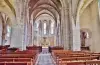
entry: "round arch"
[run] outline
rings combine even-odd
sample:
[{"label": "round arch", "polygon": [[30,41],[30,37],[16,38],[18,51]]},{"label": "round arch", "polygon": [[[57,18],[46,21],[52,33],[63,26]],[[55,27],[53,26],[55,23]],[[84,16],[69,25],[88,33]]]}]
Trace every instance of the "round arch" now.
[{"label": "round arch", "polygon": [[54,12],[47,8],[43,8],[43,7],[37,12],[38,9],[36,9],[33,13],[32,15],[31,13],[31,19],[33,16],[33,20],[37,14],[43,10],[46,10],[53,14],[54,17],[60,16],[59,15],[54,13]]},{"label": "round arch", "polygon": [[[60,15],[59,14],[57,11],[58,10],[56,10],[52,8],[52,9],[45,7],[38,7],[36,8],[32,11],[33,13],[31,15],[34,13],[36,14],[40,11],[44,9],[50,11],[51,12],[55,15],[55,13],[53,13],[54,12],[52,11],[56,12],[56,14]],[[41,9],[38,11],[36,10]]]},{"label": "round arch", "polygon": [[35,17],[34,21],[40,16],[43,14],[48,14],[50,16],[56,21],[56,20],[51,14],[47,13],[43,12],[45,13],[41,13]]},{"label": "round arch", "polygon": [[38,16],[35,20],[35,21],[39,19],[40,17],[44,15],[49,16],[52,20],[56,21],[55,20],[51,15],[47,14],[42,14]]},{"label": "round arch", "polygon": [[43,4],[44,5],[46,6],[46,5],[51,7],[55,9],[58,13],[60,13],[58,8],[48,3],[39,3],[39,4],[34,7],[33,7],[32,11],[33,11],[39,7],[43,6],[44,8]]}]

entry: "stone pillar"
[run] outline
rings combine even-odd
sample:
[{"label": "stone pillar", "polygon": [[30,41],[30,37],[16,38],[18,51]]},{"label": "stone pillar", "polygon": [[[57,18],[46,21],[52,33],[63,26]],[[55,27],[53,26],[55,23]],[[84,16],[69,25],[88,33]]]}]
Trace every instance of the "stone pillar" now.
[{"label": "stone pillar", "polygon": [[23,25],[19,24],[18,25],[14,25],[13,24],[12,29],[11,41],[11,45],[9,46],[14,47],[16,47],[21,49],[22,50],[23,50],[22,46],[23,48],[23,34],[24,36],[23,32],[24,30]]},{"label": "stone pillar", "polygon": [[[80,35],[80,27],[79,18],[76,23],[76,25],[75,30],[76,30],[73,37],[73,42],[74,40],[73,45],[73,50],[76,51],[80,51],[81,50],[81,46]],[[73,30],[74,30],[74,29],[73,28]]]},{"label": "stone pillar", "polygon": [[27,35],[28,38],[28,42],[26,42],[30,45],[33,45],[32,40],[32,26],[29,22],[28,27],[28,32],[27,30],[28,36]]},{"label": "stone pillar", "polygon": [[65,2],[62,6],[62,7],[61,11],[62,9],[61,14],[61,25],[62,29],[61,27],[62,31],[61,29],[62,34],[61,32],[62,40],[62,44],[64,44],[64,47],[67,51],[69,48],[69,30],[70,32],[69,27],[69,20],[68,15],[69,11],[68,10],[68,5],[67,7],[66,3],[67,5],[66,0],[63,0],[63,2]]},{"label": "stone pillar", "polygon": [[[69,19],[70,19],[70,49],[74,51],[80,51],[80,48],[82,48],[80,46],[82,44],[80,43],[80,25],[79,25],[79,19],[77,19],[77,22],[76,22],[76,16],[75,17],[76,13],[75,13],[76,12],[75,9],[73,8],[71,0],[69,1]],[[76,22],[76,23],[75,22]]]},{"label": "stone pillar", "polygon": [[25,34],[24,38],[25,42],[23,42],[27,45],[25,46],[28,46],[28,36],[27,38],[28,32],[28,23],[26,23],[24,27],[24,32]]},{"label": "stone pillar", "polygon": [[61,20],[57,19],[57,30],[56,28],[57,36],[56,34],[57,38],[57,42],[58,46],[62,46],[61,42],[60,33],[60,21]]},{"label": "stone pillar", "polygon": [[[54,42],[55,43],[54,46],[59,46],[58,41],[59,37],[58,39],[58,27],[59,26],[55,25],[55,29],[54,33],[55,31],[54,38],[55,39]],[[56,24],[57,24],[57,23],[56,22]]]},{"label": "stone pillar", "polygon": [[71,16],[71,22],[70,20],[71,24],[72,28],[71,26],[72,29],[71,34],[70,40],[71,38],[70,42],[71,50],[76,51],[80,51],[81,49],[80,36],[80,27],[79,22],[76,22],[76,26],[74,22],[75,22],[75,21],[73,16]]},{"label": "stone pillar", "polygon": [[0,45],[2,45],[2,24],[1,13],[0,16]]},{"label": "stone pillar", "polygon": [[32,17],[30,21],[32,25],[32,45],[34,45],[34,28],[33,21],[34,23],[33,19]]},{"label": "stone pillar", "polygon": [[61,43],[61,31],[60,33],[61,29],[61,22],[59,18],[59,23],[58,25],[59,29],[58,27],[59,33],[58,31],[59,39],[59,45],[62,46],[64,45]]},{"label": "stone pillar", "polygon": [[28,11],[27,13],[28,4],[28,0],[16,0],[15,3],[16,9],[15,7],[16,13],[16,18],[15,23],[12,27],[12,32],[11,43],[11,47],[17,47],[21,49],[21,50],[25,50],[26,49],[25,38],[25,24],[27,21],[28,20],[27,15]]},{"label": "stone pillar", "polygon": [[55,30],[56,34],[55,33],[56,39],[56,44],[55,42],[56,46],[59,46],[59,35],[58,24],[56,28],[55,26]]}]

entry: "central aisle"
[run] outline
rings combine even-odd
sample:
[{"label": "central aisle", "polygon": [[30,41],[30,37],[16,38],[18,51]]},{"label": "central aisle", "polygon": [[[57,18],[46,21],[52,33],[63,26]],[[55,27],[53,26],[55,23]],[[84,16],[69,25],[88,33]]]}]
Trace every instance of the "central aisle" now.
[{"label": "central aisle", "polygon": [[38,59],[37,60],[36,65],[55,65],[53,62],[53,60],[50,53],[49,54],[47,49],[42,49],[42,52],[38,55]]}]

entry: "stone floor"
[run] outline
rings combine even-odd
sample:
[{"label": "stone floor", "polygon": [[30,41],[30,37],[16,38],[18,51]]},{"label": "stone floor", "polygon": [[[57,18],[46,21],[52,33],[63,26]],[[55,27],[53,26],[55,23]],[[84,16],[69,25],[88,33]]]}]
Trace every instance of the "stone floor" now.
[{"label": "stone floor", "polygon": [[37,60],[36,65],[55,65],[53,61],[53,57],[52,59],[50,52],[49,54],[47,49],[43,49],[43,51],[38,55],[38,59]]}]

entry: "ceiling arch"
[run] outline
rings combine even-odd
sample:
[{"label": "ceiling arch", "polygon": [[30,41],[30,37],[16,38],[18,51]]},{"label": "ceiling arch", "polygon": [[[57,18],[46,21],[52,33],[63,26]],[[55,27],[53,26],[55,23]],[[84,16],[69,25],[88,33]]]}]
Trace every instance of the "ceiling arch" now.
[{"label": "ceiling arch", "polygon": [[[60,13],[61,9],[60,9],[62,6],[61,0],[47,0],[49,1],[45,0],[46,1],[42,0],[35,0],[32,6],[31,2],[32,4],[32,1],[30,0],[31,1],[30,6],[30,11],[29,16],[32,16],[30,17],[31,19],[33,16],[33,20],[39,12],[43,10],[47,10],[51,12],[55,18],[60,17],[61,11]],[[44,13],[45,13],[45,12],[44,11]],[[47,13],[47,12],[46,11],[46,13]]]},{"label": "ceiling arch", "polygon": [[51,0],[57,7],[58,9],[60,5],[61,8],[62,7],[62,3],[61,2],[62,0]]},{"label": "ceiling arch", "polygon": [[79,6],[77,10],[76,22],[79,22],[79,18],[80,16],[86,8],[93,0],[82,0],[80,1],[78,6]]},{"label": "ceiling arch", "polygon": [[[52,21],[56,22],[53,17],[51,17],[50,15],[47,14],[41,14],[40,16],[38,16],[38,18],[36,18],[36,21],[33,23],[38,22],[38,20],[46,20],[47,19],[47,20],[52,20]],[[42,18],[41,17],[42,17]],[[49,18],[49,19],[48,18]]]},{"label": "ceiling arch", "polygon": [[15,16],[16,16],[15,10],[13,6],[9,1],[10,0],[4,0],[7,5],[8,5]]},{"label": "ceiling arch", "polygon": [[[57,12],[58,13],[53,13],[55,16],[55,14],[59,14],[60,16],[60,11],[59,13],[56,9],[55,10],[53,6],[46,4],[42,4],[42,5],[35,7],[33,11],[32,12],[32,13],[35,12],[36,14],[40,11],[36,11],[36,13],[35,10],[40,9],[46,9],[53,12]],[[46,6],[43,6],[44,5]],[[31,14],[31,13],[30,12],[30,14]]]},{"label": "ceiling arch", "polygon": [[85,1],[83,7],[81,9],[80,13],[81,15],[84,11],[94,0],[88,0],[90,1]]},{"label": "ceiling arch", "polygon": [[2,12],[0,12],[0,16],[2,20],[2,22],[3,24],[11,26],[11,20],[8,15]]},{"label": "ceiling arch", "polygon": [[32,12],[39,7],[49,7],[54,9],[59,13],[60,13],[58,8],[48,3],[41,3],[37,5],[32,9]]},{"label": "ceiling arch", "polygon": [[54,15],[52,14],[53,13],[47,10],[41,10],[38,14],[37,12],[36,18],[37,16],[38,15],[42,13],[47,13],[53,16],[51,17],[54,17]]},{"label": "ceiling arch", "polygon": [[35,19],[35,20],[40,16],[44,14],[46,14],[50,16],[56,21],[56,20],[51,14],[47,13],[42,13],[38,15]]},{"label": "ceiling arch", "polygon": [[[30,10],[34,8],[34,6],[36,6],[38,4],[46,2],[47,4],[49,2],[50,4],[56,7],[57,8],[62,7],[62,2],[61,1],[63,0],[45,0],[46,1],[42,0],[30,0],[28,6],[29,4]],[[50,1],[52,2],[51,4]],[[40,1],[40,2],[39,3],[39,1]],[[42,2],[41,3],[41,1],[42,1]],[[53,4],[54,4],[55,5],[53,5]]]},{"label": "ceiling arch", "polygon": [[15,16],[15,9],[13,5],[13,1],[15,0],[0,0],[0,12],[5,13],[9,18],[11,22],[11,24],[14,24]]},{"label": "ceiling arch", "polygon": [[[34,19],[36,15],[41,11],[43,10],[46,10],[52,13],[54,17],[60,16],[57,14],[57,12],[54,11],[52,11],[48,8],[41,7],[41,9],[39,8],[38,9],[35,9],[35,11],[33,12],[32,16],[33,16]],[[38,11],[38,12],[37,11]],[[56,13],[56,14],[55,14]]]}]

